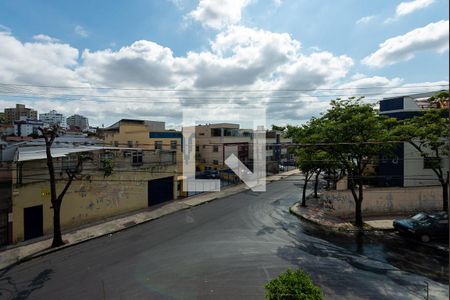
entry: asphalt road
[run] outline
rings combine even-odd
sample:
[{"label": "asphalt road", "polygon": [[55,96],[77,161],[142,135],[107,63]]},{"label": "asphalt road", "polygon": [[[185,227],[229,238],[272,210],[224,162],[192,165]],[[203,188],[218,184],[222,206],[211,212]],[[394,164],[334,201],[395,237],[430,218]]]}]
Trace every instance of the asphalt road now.
[{"label": "asphalt road", "polygon": [[81,244],[18,265],[8,270],[0,271],[0,299],[246,299],[264,299],[264,283],[288,268],[304,268],[324,291],[327,299],[423,299],[426,295],[425,286],[429,285],[430,299],[448,299],[448,252],[405,240],[392,235],[382,236],[372,235],[360,237],[327,233],[289,214],[288,207],[300,198],[299,176],[269,184],[265,193],[244,192],[165,217],[118,233]]}]

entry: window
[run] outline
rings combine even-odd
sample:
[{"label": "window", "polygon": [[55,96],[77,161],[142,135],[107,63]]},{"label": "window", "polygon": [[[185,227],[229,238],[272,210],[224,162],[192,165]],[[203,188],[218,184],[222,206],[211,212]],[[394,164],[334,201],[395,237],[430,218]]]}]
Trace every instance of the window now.
[{"label": "window", "polygon": [[199,152],[200,147],[198,146],[196,146],[196,152]]},{"label": "window", "polygon": [[213,164],[216,165],[220,164],[219,163],[218,160],[213,160]]},{"label": "window", "polygon": [[424,163],[423,168],[426,169],[430,169],[437,168],[439,167],[441,163],[441,159],[438,157],[424,157]]},{"label": "window", "polygon": [[129,148],[133,148],[134,144],[133,141],[128,141],[127,143]]},{"label": "window", "polygon": [[219,146],[215,145],[213,147],[213,152],[219,152]]},{"label": "window", "polygon": [[138,166],[143,164],[143,152],[139,151],[137,151],[132,153],[132,165],[134,166]]},{"label": "window", "polygon": [[74,170],[77,164],[77,157],[73,156],[64,156],[66,157],[62,157],[62,170]]},{"label": "window", "polygon": [[221,135],[221,128],[212,128],[211,131],[211,136],[216,137],[220,137]]},{"label": "window", "polygon": [[170,149],[173,150],[177,150],[177,142],[176,140],[172,140],[170,143]]},{"label": "window", "polygon": [[119,142],[117,141],[113,141],[113,143],[112,143],[114,147],[118,147],[119,146]]},{"label": "window", "polygon": [[157,150],[162,150],[162,141],[155,141],[154,146],[156,151]]},{"label": "window", "polygon": [[109,152],[104,152],[106,153],[101,153],[99,156],[100,165],[100,169],[104,169],[105,167],[106,161],[114,159],[113,158],[113,154]]}]

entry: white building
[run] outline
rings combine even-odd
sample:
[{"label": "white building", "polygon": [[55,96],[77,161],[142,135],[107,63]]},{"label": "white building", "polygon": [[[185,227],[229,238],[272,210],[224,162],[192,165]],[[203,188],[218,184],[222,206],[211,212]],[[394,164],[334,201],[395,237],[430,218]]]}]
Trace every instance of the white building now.
[{"label": "white building", "polygon": [[16,136],[20,136],[24,137],[28,136],[32,134],[40,134],[38,128],[42,128],[48,125],[41,121],[26,119],[28,120],[24,120],[14,121],[14,132]]},{"label": "white building", "polygon": [[89,129],[89,125],[88,118],[85,117],[77,114],[76,114],[67,118],[67,125],[68,127],[72,126],[80,128],[81,131],[85,131],[85,130]]},{"label": "white building", "polygon": [[64,115],[57,112],[58,111],[53,110],[48,113],[44,113],[39,115],[39,120],[50,125],[54,125],[58,124],[60,127],[65,128],[67,127],[66,119]]}]

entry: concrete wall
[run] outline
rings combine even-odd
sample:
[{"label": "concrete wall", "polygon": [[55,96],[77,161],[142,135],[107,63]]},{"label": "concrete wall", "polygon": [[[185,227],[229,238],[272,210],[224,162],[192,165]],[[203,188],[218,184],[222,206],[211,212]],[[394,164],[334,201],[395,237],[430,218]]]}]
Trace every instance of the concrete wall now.
[{"label": "concrete wall", "polygon": [[[88,175],[81,179],[73,182],[63,200],[61,212],[61,224],[63,230],[71,229],[85,224],[120,214],[148,207],[148,181],[155,179],[172,176],[174,180],[173,190],[176,196],[177,166],[175,162],[163,164],[151,164],[148,160],[155,161],[153,155],[148,150],[144,156],[144,164],[140,167],[131,167],[128,161],[129,157],[123,157],[121,150],[114,154],[115,167],[112,175],[105,178],[96,161],[98,155],[94,155],[94,161],[83,164],[83,174]],[[43,205],[43,225],[44,235],[52,233],[53,223],[52,224],[53,211],[51,207],[49,182],[44,160],[25,162],[22,167],[24,177],[21,184],[16,184],[16,169],[12,175],[14,184],[12,192],[12,244],[24,240],[24,218],[23,213],[25,208],[39,205]],[[56,175],[58,180],[57,187],[58,194],[63,188],[66,182],[58,170],[61,165],[60,159],[55,159]]]},{"label": "concrete wall", "polygon": [[[439,184],[439,182],[436,175],[432,169],[424,169],[424,159],[416,149],[409,143],[405,143],[404,146],[404,187],[437,185]],[[441,164],[444,174],[446,174],[448,167],[448,156],[446,157],[442,157]],[[430,150],[430,154],[432,153]]]},{"label": "concrete wall", "polygon": [[[438,210],[442,208],[442,190],[440,186],[426,186],[428,187],[388,188],[373,188],[364,190],[364,199],[362,205],[363,215],[374,215],[385,214],[406,213],[424,210]],[[339,216],[349,216],[354,214],[355,205],[350,189],[343,191],[327,191],[322,194],[319,201],[322,206],[328,213]]]}]

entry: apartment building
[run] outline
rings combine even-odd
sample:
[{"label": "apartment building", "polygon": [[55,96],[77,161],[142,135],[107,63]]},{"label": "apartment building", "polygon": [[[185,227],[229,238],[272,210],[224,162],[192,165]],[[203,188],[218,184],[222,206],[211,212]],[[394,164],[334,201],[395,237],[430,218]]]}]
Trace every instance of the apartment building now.
[{"label": "apartment building", "polygon": [[37,120],[38,115],[37,111],[30,108],[26,108],[25,105],[21,104],[16,104],[16,108],[5,108],[4,113],[4,122],[8,124],[13,124],[14,121],[24,119]]},{"label": "apartment building", "polygon": [[240,130],[239,124],[225,123],[219,123],[215,124],[196,125],[195,129],[196,147],[196,162],[197,170],[200,171],[207,169],[219,170],[228,168],[225,164],[225,160],[233,153],[242,162],[252,169],[250,162],[249,149],[252,137],[251,136],[251,131],[247,130]]},{"label": "apartment building", "polygon": [[[394,186],[407,187],[416,186],[439,185],[438,179],[429,165],[427,158],[422,157],[416,149],[408,143],[398,144],[394,152],[394,157],[381,157],[378,165],[379,185],[384,186]],[[425,110],[431,107],[431,103],[427,100],[437,92],[429,92],[427,93],[415,94],[389,98],[386,98],[380,101],[380,114],[402,120],[414,117],[419,115]],[[448,170],[448,156],[440,160],[445,174]]]},{"label": "apartment building", "polygon": [[[140,209],[174,199],[177,186],[177,169],[176,161],[170,151],[158,151],[139,148],[128,148],[85,146],[66,146],[52,148],[57,182],[57,191],[61,191],[66,182],[65,170],[72,168],[76,165],[79,155],[87,156],[92,159],[84,162],[81,176],[73,181],[63,200],[61,211],[61,224],[64,231],[92,222],[116,215]],[[10,168],[2,168],[0,175],[0,184],[2,204],[0,206],[0,242],[11,244],[39,237],[51,233],[53,226],[52,220],[53,212],[51,207],[49,181],[46,163],[45,145],[18,147]],[[104,169],[106,158],[113,163],[113,173],[109,176],[105,177]]]},{"label": "apartment building", "polygon": [[76,114],[67,118],[66,122],[67,126],[68,127],[72,129],[73,128],[78,128],[82,131],[88,130],[89,126],[88,118],[81,115]]},{"label": "apartment building", "polygon": [[50,125],[50,126],[54,125],[58,125],[63,128],[67,128],[67,124],[66,119],[64,115],[54,110],[51,110],[51,111],[47,113],[39,114],[39,120]]}]

